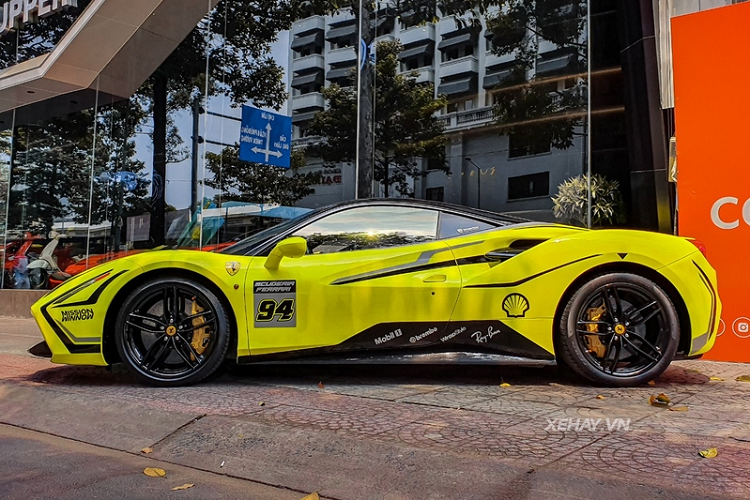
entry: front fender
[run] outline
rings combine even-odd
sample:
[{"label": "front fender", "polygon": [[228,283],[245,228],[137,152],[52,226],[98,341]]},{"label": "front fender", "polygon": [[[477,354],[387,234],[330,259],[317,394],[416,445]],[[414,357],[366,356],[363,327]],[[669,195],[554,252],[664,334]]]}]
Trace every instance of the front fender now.
[{"label": "front fender", "polygon": [[55,363],[68,364],[106,366],[102,345],[106,316],[110,305],[120,289],[142,272],[141,268],[134,263],[121,260],[93,268],[67,281],[38,301],[31,307],[31,311],[52,354],[51,361]]}]

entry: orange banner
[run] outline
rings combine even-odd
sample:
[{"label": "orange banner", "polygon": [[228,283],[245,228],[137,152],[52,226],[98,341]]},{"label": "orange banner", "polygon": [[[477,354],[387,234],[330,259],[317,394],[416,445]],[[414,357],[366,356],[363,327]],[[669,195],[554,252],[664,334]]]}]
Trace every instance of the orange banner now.
[{"label": "orange banner", "polygon": [[718,272],[719,291],[724,306],[718,339],[713,350],[705,357],[709,359],[750,362],[750,138],[750,2],[677,17],[672,20],[672,39],[674,72],[678,183],[678,220],[680,235],[695,237],[705,243],[709,260]]}]

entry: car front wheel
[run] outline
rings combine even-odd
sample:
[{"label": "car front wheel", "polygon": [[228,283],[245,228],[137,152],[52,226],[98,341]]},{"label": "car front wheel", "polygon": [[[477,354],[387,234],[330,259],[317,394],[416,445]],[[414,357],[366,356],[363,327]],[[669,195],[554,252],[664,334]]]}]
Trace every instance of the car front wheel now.
[{"label": "car front wheel", "polygon": [[680,338],[680,325],[676,310],[668,295],[654,282],[642,276],[629,273],[613,273],[598,276],[579,288],[566,304],[559,327],[558,356],[565,365],[581,376],[597,383],[613,386],[629,386],[642,384],[654,379],[663,372],[674,358]]},{"label": "car front wheel", "polygon": [[152,385],[165,386],[187,385],[199,382],[214,373],[224,360],[230,343],[230,330],[227,312],[221,300],[209,289],[196,281],[175,277],[145,283],[134,290],[125,300],[116,321],[116,345],[121,359],[142,382]]}]

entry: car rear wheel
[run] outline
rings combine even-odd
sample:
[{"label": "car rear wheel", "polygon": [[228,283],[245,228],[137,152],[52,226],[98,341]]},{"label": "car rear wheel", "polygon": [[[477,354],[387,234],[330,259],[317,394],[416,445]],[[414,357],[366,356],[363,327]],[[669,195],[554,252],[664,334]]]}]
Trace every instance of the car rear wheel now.
[{"label": "car rear wheel", "polygon": [[230,343],[230,332],[228,316],[221,301],[210,289],[192,280],[174,277],[146,283],[135,289],[125,300],[116,321],[116,345],[121,359],[136,375],[142,382],[152,385],[167,386],[189,385],[201,381],[216,371],[224,360]]},{"label": "car rear wheel", "polygon": [[579,375],[597,383],[614,386],[629,386],[642,384],[652,380],[663,372],[674,358],[680,338],[680,327],[677,312],[670,298],[656,283],[642,276],[628,273],[612,273],[598,276],[578,289],[566,304],[559,327],[558,356],[563,363]]}]

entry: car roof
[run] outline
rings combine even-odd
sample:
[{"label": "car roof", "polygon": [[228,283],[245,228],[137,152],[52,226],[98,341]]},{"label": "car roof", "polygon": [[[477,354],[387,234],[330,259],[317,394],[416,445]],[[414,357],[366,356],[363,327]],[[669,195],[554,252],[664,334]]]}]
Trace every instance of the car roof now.
[{"label": "car roof", "polygon": [[406,198],[365,198],[367,199],[349,200],[340,202],[322,207],[318,210],[325,211],[338,211],[345,208],[351,208],[361,206],[402,206],[426,209],[440,210],[446,212],[464,215],[470,217],[514,224],[519,223],[532,222],[531,220],[503,213],[499,213],[465,206],[436,201]]}]

